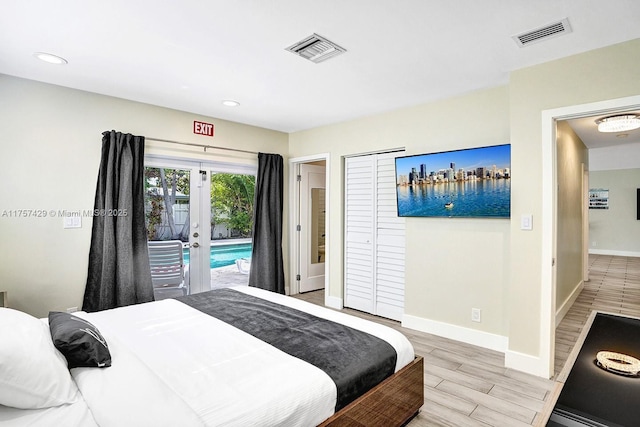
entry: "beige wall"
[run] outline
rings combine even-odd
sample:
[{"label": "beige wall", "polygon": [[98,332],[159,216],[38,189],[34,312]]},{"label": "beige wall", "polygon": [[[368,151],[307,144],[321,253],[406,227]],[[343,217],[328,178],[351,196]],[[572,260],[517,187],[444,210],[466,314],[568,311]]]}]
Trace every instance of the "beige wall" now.
[{"label": "beige wall", "polygon": [[[111,129],[151,137],[218,145],[255,151],[278,153],[287,158],[287,135],[282,133],[105,96],[0,75],[0,127],[2,134],[0,141],[0,213],[19,209],[66,210],[92,209],[101,149],[101,132]],[[86,277],[92,218],[83,218],[81,229],[63,229],[61,217],[23,218],[0,216],[0,289],[7,290],[10,306],[43,317],[50,310],[64,310],[70,307],[81,307]],[[209,160],[229,161],[247,164],[257,164],[257,157],[229,153],[201,156],[200,151],[188,148],[168,149],[168,144],[149,143],[148,153],[187,156],[200,156]],[[211,139],[192,134],[193,119],[215,124],[215,137]]]},{"label": "beige wall", "polygon": [[640,256],[640,223],[637,219],[637,190],[640,186],[640,169],[621,169],[623,170],[590,171],[590,188],[609,189],[609,209],[603,210],[593,209],[589,210],[589,232],[590,250],[595,253],[606,253],[633,256]]},{"label": "beige wall", "polygon": [[[406,218],[406,314],[498,335],[506,335],[508,324],[505,311],[505,303],[509,274],[510,257],[509,248],[509,220]],[[289,155],[293,158],[329,152],[331,156],[330,198],[330,246],[328,250],[330,262],[330,295],[342,299],[343,285],[343,157],[355,154],[405,147],[407,155],[509,143],[508,106],[508,90],[505,86],[481,91],[464,96],[344,123],[291,134]],[[471,322],[471,307],[482,309],[482,323]]]},{"label": "beige wall", "polygon": [[541,263],[551,263],[550,259],[541,260],[542,240],[540,223],[542,204],[542,136],[541,113],[546,110],[636,95],[640,93],[640,80],[638,76],[638,65],[640,61],[640,39],[596,50],[516,71],[511,74],[509,89],[513,176],[512,181],[512,218],[519,218],[521,214],[532,213],[534,218],[534,230],[521,232],[518,221],[511,221],[511,274],[508,303],[509,311],[509,351],[536,357],[540,357],[541,293]]},{"label": "beige wall", "polygon": [[583,238],[582,234],[583,220],[583,192],[582,188],[583,170],[588,170],[588,150],[566,121],[559,121],[557,127],[557,216],[556,224],[557,236],[557,246],[556,255],[557,259],[556,282],[556,306],[558,310],[565,304],[582,283],[583,265]]}]

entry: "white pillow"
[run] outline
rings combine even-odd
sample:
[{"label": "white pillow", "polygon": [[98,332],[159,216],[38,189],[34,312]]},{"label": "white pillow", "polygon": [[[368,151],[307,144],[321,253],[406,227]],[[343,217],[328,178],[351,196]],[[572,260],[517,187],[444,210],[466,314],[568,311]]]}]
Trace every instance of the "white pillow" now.
[{"label": "white pillow", "polygon": [[47,324],[40,320],[23,312],[7,308],[0,308],[0,405],[24,409],[46,408],[75,402],[78,396],[78,389],[69,372],[65,358],[58,351],[53,345]]}]

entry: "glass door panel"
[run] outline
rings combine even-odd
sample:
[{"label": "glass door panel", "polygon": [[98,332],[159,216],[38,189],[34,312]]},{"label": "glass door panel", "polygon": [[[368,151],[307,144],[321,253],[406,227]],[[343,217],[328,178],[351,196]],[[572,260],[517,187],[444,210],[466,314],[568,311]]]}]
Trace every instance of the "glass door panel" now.
[{"label": "glass door panel", "polygon": [[[145,217],[147,229],[147,237],[150,242],[161,241],[177,241],[182,243],[183,273],[184,283],[190,294],[210,290],[209,262],[201,260],[205,255],[208,259],[208,254],[201,253],[209,247],[208,210],[204,217],[205,232],[201,226],[203,222],[201,209],[203,194],[208,197],[208,185],[203,185],[202,175],[198,167],[175,166],[168,161],[160,166],[151,165],[145,166]],[[156,298],[179,296],[178,294],[155,289]],[[158,260],[152,260],[152,276],[157,266],[153,265]]]},{"label": "glass door panel", "polygon": [[188,243],[189,239],[190,213],[190,171],[177,169],[145,167],[145,217],[149,241],[178,240]]},{"label": "glass door panel", "polygon": [[211,284],[212,288],[240,285],[247,285],[251,253],[251,235],[253,223],[253,203],[255,184],[255,176],[250,174],[219,172],[212,171],[210,178],[210,204],[211,248],[210,252]]}]

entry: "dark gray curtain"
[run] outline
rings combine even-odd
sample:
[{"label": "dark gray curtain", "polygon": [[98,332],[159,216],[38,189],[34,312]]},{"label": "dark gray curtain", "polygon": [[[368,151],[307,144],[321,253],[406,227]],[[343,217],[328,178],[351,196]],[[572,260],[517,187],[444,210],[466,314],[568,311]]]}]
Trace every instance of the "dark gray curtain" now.
[{"label": "dark gray curtain", "polygon": [[283,159],[281,155],[259,153],[258,158],[259,162],[255,188],[254,205],[253,241],[249,285],[283,294],[285,293],[284,272],[282,250],[283,184]]},{"label": "dark gray curtain", "polygon": [[102,154],[96,190],[88,272],[83,304],[83,310],[91,312],[144,302],[154,301],[147,245],[144,204],[144,137],[112,131],[103,132],[102,147]]}]

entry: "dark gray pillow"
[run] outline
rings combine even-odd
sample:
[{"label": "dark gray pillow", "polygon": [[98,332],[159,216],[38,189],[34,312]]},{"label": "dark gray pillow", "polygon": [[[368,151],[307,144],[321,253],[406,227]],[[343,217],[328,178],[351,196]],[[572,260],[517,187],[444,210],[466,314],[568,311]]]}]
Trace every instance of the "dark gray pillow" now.
[{"label": "dark gray pillow", "polygon": [[67,360],[69,368],[82,367],[106,367],[111,366],[111,356],[106,341],[96,327],[89,322],[79,317],[63,312],[50,312],[48,317],[50,330],[54,346],[64,355]]}]

